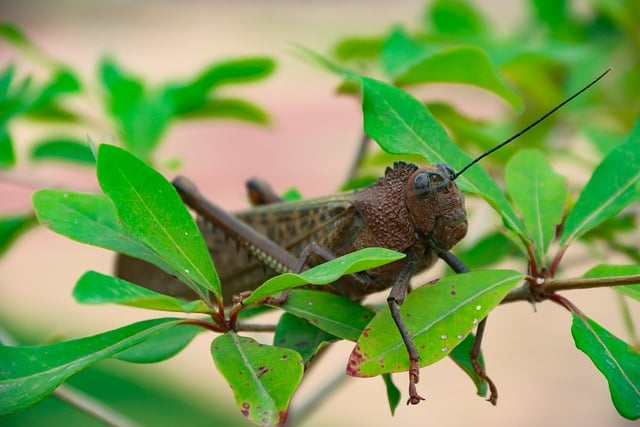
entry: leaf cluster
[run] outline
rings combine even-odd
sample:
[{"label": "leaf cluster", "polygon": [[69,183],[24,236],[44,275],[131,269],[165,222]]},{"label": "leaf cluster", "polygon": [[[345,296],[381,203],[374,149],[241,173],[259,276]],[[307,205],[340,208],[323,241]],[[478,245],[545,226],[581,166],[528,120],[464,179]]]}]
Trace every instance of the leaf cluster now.
[{"label": "leaf cluster", "polygon": [[[11,128],[17,125],[18,120],[43,121],[49,124],[75,124],[75,131],[31,142],[30,159],[39,161],[53,159],[75,163],[94,163],[94,157],[86,141],[87,128],[95,128],[100,131],[108,128],[113,131],[115,139],[130,151],[147,161],[155,162],[153,155],[169,127],[181,121],[199,119],[233,119],[261,125],[268,124],[268,113],[251,101],[220,92],[223,88],[260,81],[273,73],[276,65],[272,59],[264,57],[250,57],[213,62],[191,76],[153,86],[142,78],[128,71],[113,58],[105,56],[97,66],[98,92],[92,93],[92,84],[85,82],[79,73],[41,50],[19,29],[7,22],[0,25],[0,37],[19,53],[32,57],[46,77],[42,83],[30,75],[21,76],[16,65],[8,64],[0,73],[0,167],[4,169],[14,165],[16,161]],[[91,116],[86,109],[72,106],[73,101],[86,101],[98,98],[102,112],[99,118]],[[58,133],[49,126],[49,133]]]},{"label": "leaf cluster", "polygon": [[[450,356],[472,379],[479,395],[486,394],[486,383],[475,374],[469,355],[474,327],[503,301],[552,301],[568,309],[573,317],[571,333],[577,347],[586,354],[608,381],[613,402],[622,417],[640,419],[640,354],[628,344],[591,319],[559,291],[613,285],[624,297],[639,300],[640,272],[637,245],[622,243],[616,231],[635,227],[634,209],[640,196],[640,121],[633,89],[637,88],[637,50],[632,37],[632,17],[640,14],[636,3],[622,0],[616,7],[598,2],[589,18],[574,13],[566,1],[531,0],[531,23],[510,39],[503,39],[468,1],[433,1],[417,31],[395,27],[382,36],[345,39],[334,48],[332,60],[318,59],[345,79],[339,90],[361,96],[365,132],[386,154],[373,154],[357,167],[360,180],[371,164],[388,163],[390,155],[448,164],[458,171],[472,159],[467,153],[494,146],[503,132],[519,128],[550,108],[606,67],[613,66],[620,84],[605,83],[571,105],[563,118],[601,154],[587,183],[577,195],[567,189],[567,180],[548,160],[549,145],[559,140],[554,117],[527,135],[526,149],[493,157],[505,163],[503,179],[497,180],[476,164],[455,181],[466,193],[481,196],[500,216],[503,225],[457,254],[477,272],[445,277],[410,292],[401,311],[419,349],[421,367]],[[338,278],[395,261],[404,255],[373,247],[331,261],[298,274],[286,273],[266,282],[241,303],[223,300],[221,284],[200,232],[172,185],[151,166],[154,152],[171,122],[182,119],[232,117],[264,124],[268,115],[247,101],[216,96],[218,86],[261,79],[273,70],[273,62],[262,57],[213,64],[188,80],[151,89],[141,79],[126,72],[110,59],[102,61],[99,72],[105,110],[124,149],[102,144],[97,151],[97,174],[103,195],[43,189],[32,197],[39,222],[68,238],[147,260],[180,280],[199,297],[188,302],[91,270],[76,282],[74,297],[84,304],[118,304],[180,313],[179,317],[148,320],[90,337],[33,347],[0,346],[0,409],[3,414],[23,410],[41,400],[71,375],[108,356],[139,363],[159,362],[179,353],[201,330],[216,332],[211,344],[211,358],[232,388],[240,413],[258,425],[282,425],[286,420],[289,403],[314,356],[328,344],[343,339],[355,342],[346,370],[352,376],[383,376],[392,412],[400,400],[389,373],[408,370],[408,357],[388,310],[368,306],[328,293],[299,288],[309,283],[320,287]],[[84,86],[68,68],[54,67],[51,81],[35,87],[28,78],[18,82],[10,65],[0,77],[0,94],[3,100],[0,163],[14,164],[8,120],[58,117],[79,122],[85,120],[64,105],[65,97],[79,94]],[[420,101],[402,89],[433,83],[466,84],[492,92],[512,107],[524,109],[513,125],[486,125],[464,115],[450,104]],[[599,241],[630,258],[631,265],[596,265],[582,278],[561,278],[563,256],[570,245]],[[247,335],[253,310],[284,290],[289,292],[269,345]],[[78,152],[90,153],[85,145],[35,144],[42,156],[75,159]],[[36,50],[15,28],[4,26],[1,34],[18,48]],[[514,256],[521,261],[520,271],[486,269],[501,256]],[[4,229],[19,230],[23,223],[14,219]]]}]

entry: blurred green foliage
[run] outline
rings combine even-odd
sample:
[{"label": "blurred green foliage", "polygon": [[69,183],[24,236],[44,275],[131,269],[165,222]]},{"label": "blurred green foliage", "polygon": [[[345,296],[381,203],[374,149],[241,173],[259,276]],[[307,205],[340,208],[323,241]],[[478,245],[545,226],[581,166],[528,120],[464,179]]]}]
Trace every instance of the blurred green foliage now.
[{"label": "blurred green foliage", "polygon": [[[527,13],[523,24],[507,34],[494,25],[471,0],[436,0],[428,3],[417,29],[398,25],[374,35],[344,38],[332,48],[331,59],[347,71],[372,76],[409,91],[429,84],[462,84],[493,93],[511,112],[488,123],[461,112],[454,103],[433,100],[424,101],[433,115],[448,132],[422,115],[425,112],[391,86],[363,78],[364,89],[347,79],[338,88],[340,92],[364,97],[365,130],[392,154],[370,151],[358,164],[350,188],[371,183],[372,176],[379,176],[380,165],[392,164],[397,155],[409,155],[411,161],[421,157],[443,159],[456,166],[467,161],[446,145],[451,136],[460,148],[473,156],[490,148],[550,110],[605,69],[613,70],[606,79],[564,108],[563,114],[550,117],[519,140],[518,146],[537,149],[514,155],[515,150],[501,150],[484,163],[492,171],[507,169],[505,182],[509,197],[521,218],[518,218],[502,193],[487,197],[489,192],[466,183],[466,174],[459,184],[484,196],[505,219],[505,225],[514,233],[497,232],[493,227],[476,241],[457,252],[471,268],[486,268],[508,256],[527,258],[532,272],[551,270],[553,275],[565,247],[578,237],[595,247],[598,242],[609,249],[594,261],[606,261],[609,253],[619,253],[636,264],[639,260],[637,243],[623,237],[637,229],[639,192],[637,167],[640,126],[640,2],[634,0],[590,0],[581,11],[569,0],[526,0]],[[269,114],[250,100],[228,95],[228,86],[262,81],[274,72],[276,62],[261,56],[212,63],[182,80],[150,86],[145,78],[128,71],[113,58],[103,58],[96,67],[101,111],[98,119],[72,107],[70,100],[89,97],[87,85],[70,64],[63,64],[34,45],[20,30],[11,24],[0,25],[0,38],[42,66],[47,77],[43,82],[22,74],[17,65],[7,63],[0,72],[0,172],[8,173],[18,162],[55,160],[83,165],[94,165],[94,148],[84,138],[87,128],[111,129],[119,145],[150,165],[158,165],[157,150],[170,127],[184,119],[238,119],[248,124],[267,125]],[[568,304],[574,316],[573,334],[577,345],[607,378],[616,407],[625,418],[640,418],[640,395],[638,395],[638,352]],[[214,420],[209,413],[146,385],[140,387],[152,401],[150,411],[144,411],[146,424],[171,425],[176,421],[156,408],[170,408],[171,413],[189,414],[190,423],[202,414],[202,423]],[[81,388],[98,380],[102,386],[90,389],[112,403],[116,395],[124,402],[121,409],[128,414],[127,404],[135,399],[135,411],[141,411],[139,395],[119,392],[128,380],[107,373],[106,377],[92,367],[69,380]],[[251,362],[260,365],[260,353],[269,352],[269,364],[290,353],[280,349],[267,349],[230,332],[217,342],[225,348],[211,348],[217,363],[224,367],[226,351],[253,352]],[[172,356],[194,337],[190,331],[170,350],[161,336],[147,347],[132,347],[123,359],[156,361]],[[563,177],[552,169],[552,157],[559,157],[591,172],[599,164],[581,195],[571,187],[567,193]],[[0,219],[0,253],[22,232],[35,223],[31,214],[11,215]],[[5,419],[11,425],[36,422],[42,410],[48,422],[61,409],[50,397],[44,404]],[[48,137],[35,141],[14,141],[13,126],[20,121],[39,123],[48,130]],[[285,395],[251,396],[252,402],[276,401],[270,414],[271,422],[276,423],[296,384],[284,384]],[[313,341],[313,348],[301,347],[306,360],[327,342],[336,339],[323,330]],[[138,305],[160,301],[157,296],[127,290]],[[153,233],[141,226],[134,236],[151,245],[158,243]],[[163,263],[178,260],[181,244],[161,256]],[[29,144],[29,159],[16,158],[15,144]],[[126,223],[121,231],[114,214],[110,224],[121,236],[131,237]],[[559,236],[562,247],[555,258],[545,254]],[[113,202],[130,199],[119,188],[109,194]],[[623,289],[624,298],[639,298],[636,287]],[[380,112],[380,105],[398,115],[396,123]],[[604,268],[613,277],[627,274],[615,266]],[[399,135],[418,148],[398,147]],[[68,349],[59,362],[80,353]],[[98,199],[86,200],[97,215]],[[50,203],[39,207],[40,215],[53,209]],[[586,149],[575,150],[575,141],[586,141]],[[546,187],[545,195],[531,195],[540,186]],[[229,380],[237,389],[241,383],[233,374]],[[285,341],[300,345],[295,336],[287,335]],[[145,412],[160,414],[155,422]],[[92,336],[87,342],[97,344],[101,339]],[[388,376],[387,389],[396,392]],[[55,376],[55,369],[44,370],[47,375]],[[280,333],[292,330],[280,324]],[[203,265],[193,256],[193,266]],[[421,297],[417,291],[407,301]],[[304,332],[313,337],[315,328]],[[561,220],[565,228],[555,229]],[[108,168],[126,161],[109,163]],[[251,385],[260,388],[258,379]],[[259,423],[259,414],[251,416]]]}]

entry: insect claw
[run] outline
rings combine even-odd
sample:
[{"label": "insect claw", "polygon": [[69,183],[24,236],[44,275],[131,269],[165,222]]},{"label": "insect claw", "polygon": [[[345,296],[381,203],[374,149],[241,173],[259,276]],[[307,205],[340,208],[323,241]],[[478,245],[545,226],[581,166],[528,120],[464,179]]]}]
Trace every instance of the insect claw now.
[{"label": "insect claw", "polygon": [[407,402],[407,405],[411,404],[412,405],[417,405],[421,401],[425,400],[424,398],[417,394],[417,392],[414,386],[414,395],[410,396],[410,397]]},{"label": "insect claw", "polygon": [[498,395],[497,388],[491,379],[487,376],[486,378],[485,376],[485,381],[487,381],[490,391],[490,395],[487,401],[491,403],[493,406],[497,406]]},{"label": "insect claw", "polygon": [[497,406],[498,394],[497,388],[495,384],[486,373],[484,369],[477,360],[473,359],[471,362],[475,372],[482,380],[486,381],[489,388],[490,394],[489,398],[485,399],[489,402],[494,406]]}]

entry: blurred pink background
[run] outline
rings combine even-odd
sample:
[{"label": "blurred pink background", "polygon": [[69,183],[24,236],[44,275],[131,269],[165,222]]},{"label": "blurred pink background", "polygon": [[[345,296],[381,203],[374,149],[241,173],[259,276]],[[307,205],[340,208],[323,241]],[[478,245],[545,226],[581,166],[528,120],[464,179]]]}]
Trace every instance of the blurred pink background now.
[{"label": "blurred pink background", "polygon": [[[264,177],[280,192],[294,184],[307,197],[331,194],[343,181],[361,133],[360,105],[351,98],[334,95],[337,78],[296,57],[293,46],[299,44],[324,53],[340,38],[349,35],[375,35],[400,22],[415,28],[424,9],[424,1],[237,1],[133,2],[68,0],[60,1],[0,2],[0,19],[19,25],[44,50],[79,69],[95,94],[98,89],[95,65],[104,54],[112,55],[126,70],[150,78],[156,83],[187,76],[213,60],[261,54],[278,59],[276,75],[256,84],[229,88],[229,93],[241,94],[263,106],[275,119],[269,128],[224,121],[187,123],[172,127],[159,154],[161,161],[180,157],[184,172],[211,198],[230,210],[246,207],[243,182],[250,176]],[[393,425],[590,426],[630,425],[613,409],[606,382],[584,354],[575,349],[569,332],[571,315],[552,303],[539,304],[536,311],[524,303],[501,306],[489,320],[484,352],[488,369],[501,391],[497,409],[474,395],[474,388],[462,372],[448,360],[422,370],[421,392],[428,400],[417,407],[399,407],[394,418],[390,416],[382,381],[378,378],[365,380],[349,378],[303,425],[389,426]],[[157,315],[151,312],[121,307],[93,307],[76,304],[70,294],[76,279],[87,269],[109,272],[113,254],[73,242],[40,227],[23,236],[0,261],[0,306],[3,318],[27,322],[30,329],[48,331],[50,336],[69,338],[91,334]],[[150,366],[134,366],[134,370],[171,376],[175,386],[207,400],[221,402],[235,409],[233,397],[214,367],[209,352],[210,334],[201,334],[187,350],[167,362]],[[81,190],[96,189],[93,171],[52,165],[32,167],[25,162],[25,144],[19,145],[21,165],[9,175],[12,180],[38,187],[54,186]],[[599,323],[626,339],[613,294],[609,289],[571,293],[570,298]],[[352,346],[348,343],[339,343],[322,359],[293,401],[293,410],[327,380],[343,371]],[[518,2],[484,1],[476,2],[505,33],[518,24],[523,12]],[[0,182],[0,214],[29,210],[31,189],[4,180]],[[497,112],[505,106],[490,94],[473,91],[465,107],[481,115],[488,104]],[[14,129],[18,144],[44,134],[23,123]],[[19,62],[21,71],[29,70],[28,64],[0,44],[1,63]],[[109,137],[108,128],[86,130],[96,140]],[[394,376],[406,399],[406,374]],[[100,106],[95,98],[84,108],[97,113]],[[577,275],[589,268],[572,261]],[[448,96],[443,88],[434,90],[434,96]],[[487,226],[472,219],[471,227]],[[468,93],[456,88],[456,94]]]}]

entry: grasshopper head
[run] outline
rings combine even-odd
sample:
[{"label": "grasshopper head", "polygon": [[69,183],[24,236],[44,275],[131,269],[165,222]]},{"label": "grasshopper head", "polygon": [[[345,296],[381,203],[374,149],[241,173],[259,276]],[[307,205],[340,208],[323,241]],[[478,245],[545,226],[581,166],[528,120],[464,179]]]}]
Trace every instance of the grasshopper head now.
[{"label": "grasshopper head", "polygon": [[406,204],[417,231],[429,241],[429,245],[433,245],[442,250],[448,250],[464,237],[467,231],[467,221],[463,195],[454,181],[455,174],[451,167],[445,164],[439,164],[435,166],[431,165],[418,169],[412,174],[407,182],[406,195]]}]

